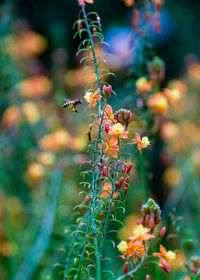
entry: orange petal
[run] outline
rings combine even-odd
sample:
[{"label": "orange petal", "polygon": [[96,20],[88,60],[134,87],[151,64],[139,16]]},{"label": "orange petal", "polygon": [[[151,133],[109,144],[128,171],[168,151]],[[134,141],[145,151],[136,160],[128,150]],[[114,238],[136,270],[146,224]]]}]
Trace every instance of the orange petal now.
[{"label": "orange petal", "polygon": [[112,157],[117,158],[118,155],[116,150],[112,148],[110,150],[109,148],[109,153]]},{"label": "orange petal", "polygon": [[94,1],[92,0],[86,0],[84,1],[90,4],[94,3]]},{"label": "orange petal", "polygon": [[160,244],[160,251],[162,256],[166,256],[167,251],[166,250],[163,245]]}]

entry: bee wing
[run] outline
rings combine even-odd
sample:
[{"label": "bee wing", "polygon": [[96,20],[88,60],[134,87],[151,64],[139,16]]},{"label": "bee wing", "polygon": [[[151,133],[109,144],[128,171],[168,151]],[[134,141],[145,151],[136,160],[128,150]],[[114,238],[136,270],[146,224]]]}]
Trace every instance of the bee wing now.
[{"label": "bee wing", "polygon": [[67,102],[71,102],[71,100],[67,98],[64,97],[64,100]]}]

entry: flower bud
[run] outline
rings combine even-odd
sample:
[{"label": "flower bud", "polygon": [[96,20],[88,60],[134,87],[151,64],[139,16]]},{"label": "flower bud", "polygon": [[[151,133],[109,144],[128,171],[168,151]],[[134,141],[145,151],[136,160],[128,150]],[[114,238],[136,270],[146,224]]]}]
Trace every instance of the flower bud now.
[{"label": "flower bud", "polygon": [[139,22],[140,16],[140,15],[139,11],[135,9],[134,11],[133,9],[132,23],[132,27],[133,29],[137,27]]},{"label": "flower bud", "polygon": [[162,227],[162,228],[159,233],[159,236],[162,237],[165,235],[166,231],[166,227]]},{"label": "flower bud", "polygon": [[112,86],[110,84],[108,87],[108,93],[111,94],[112,92]]},{"label": "flower bud", "polygon": [[101,26],[101,21],[100,17],[97,17],[97,22],[99,26],[100,28]]},{"label": "flower bud", "polygon": [[128,261],[126,261],[123,268],[123,274],[127,274],[128,273],[129,265]]},{"label": "flower bud", "polygon": [[150,215],[148,213],[145,217],[145,223],[148,224],[149,224],[150,219]]},{"label": "flower bud", "polygon": [[151,275],[147,274],[145,280],[150,280],[150,276]]},{"label": "flower bud", "polygon": [[132,162],[131,164],[129,164],[128,168],[127,166],[126,174],[128,174],[129,175],[133,166]]},{"label": "flower bud", "polygon": [[149,226],[150,228],[154,228],[155,226],[154,216],[152,215],[151,214],[149,222]]},{"label": "flower bud", "polygon": [[82,22],[81,20],[78,20],[78,27],[79,33],[81,31],[83,27]]},{"label": "flower bud", "polygon": [[120,164],[120,161],[118,159],[116,162],[115,169],[117,170]]},{"label": "flower bud", "polygon": [[123,166],[122,164],[121,173],[125,173],[126,171],[126,165],[124,164]]},{"label": "flower bud", "polygon": [[105,132],[108,133],[109,133],[109,124],[110,123],[106,122],[105,127]]},{"label": "flower bud", "polygon": [[89,195],[86,195],[84,199],[84,204],[87,206],[89,202],[90,198]]},{"label": "flower bud", "polygon": [[124,181],[124,177],[121,177],[118,184],[118,187],[120,190],[122,186]]}]

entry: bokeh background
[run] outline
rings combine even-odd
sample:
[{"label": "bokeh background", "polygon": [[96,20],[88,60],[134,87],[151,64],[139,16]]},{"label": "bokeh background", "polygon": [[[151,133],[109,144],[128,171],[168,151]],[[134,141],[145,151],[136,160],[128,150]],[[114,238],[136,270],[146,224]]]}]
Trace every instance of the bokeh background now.
[{"label": "bokeh background", "polygon": [[[93,78],[84,74],[84,70],[80,65],[80,57],[76,56],[79,39],[73,39],[74,31],[72,27],[79,12],[79,7],[76,1],[66,0],[19,0],[17,1],[1,1],[0,8],[0,188],[0,268],[2,280],[11,279],[59,279],[58,270],[51,267],[63,257],[58,249],[64,245],[66,225],[70,224],[74,206],[80,199],[78,193],[81,189],[79,163],[89,158],[87,151],[88,140],[86,135],[89,123],[88,113],[84,111],[85,103],[78,109],[80,113],[76,114],[62,108],[64,98],[83,98],[85,84]],[[152,195],[163,209],[163,218],[167,222],[169,212],[176,206],[178,214],[184,217],[182,224],[182,242],[189,257],[199,253],[199,244],[200,208],[199,203],[200,133],[199,120],[200,66],[199,62],[200,50],[200,21],[199,17],[200,5],[198,0],[182,0],[178,1],[166,0],[161,13],[161,33],[151,35],[154,52],[165,62],[165,77],[161,86],[164,87],[175,81],[178,88],[186,95],[183,104],[175,109],[169,117],[170,122],[157,131],[149,152],[145,152],[144,158],[146,170],[144,183],[135,175],[127,202],[127,213],[122,217],[126,228],[119,230],[119,236],[113,236],[114,240],[127,237],[135,224],[139,214],[138,210],[147,193]],[[94,5],[88,7],[89,11],[94,9],[101,17],[105,39],[111,45],[105,49],[111,54],[108,65],[117,77],[110,80],[117,95],[110,100],[115,110],[121,107],[134,111],[134,103],[132,99],[135,89],[128,86],[130,79],[136,80],[143,74],[133,62],[133,58],[128,54],[128,39],[131,33],[131,23],[132,9],[125,7],[124,2],[119,0],[96,0]],[[172,276],[158,275],[156,279],[182,279],[185,272],[177,267],[185,259],[180,253],[180,259],[175,266]],[[110,253],[114,270],[119,263],[116,250]],[[176,240],[165,240],[173,248],[180,248],[180,243]]]}]

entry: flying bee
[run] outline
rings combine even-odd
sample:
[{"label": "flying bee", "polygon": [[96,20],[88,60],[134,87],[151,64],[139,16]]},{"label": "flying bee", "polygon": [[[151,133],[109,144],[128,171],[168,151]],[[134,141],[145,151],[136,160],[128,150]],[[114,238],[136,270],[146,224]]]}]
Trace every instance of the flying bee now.
[{"label": "flying bee", "polygon": [[63,104],[63,108],[72,108],[70,109],[74,112],[79,112],[76,110],[76,106],[82,104],[81,100],[80,99],[70,100],[66,98],[65,99],[66,102]]}]

